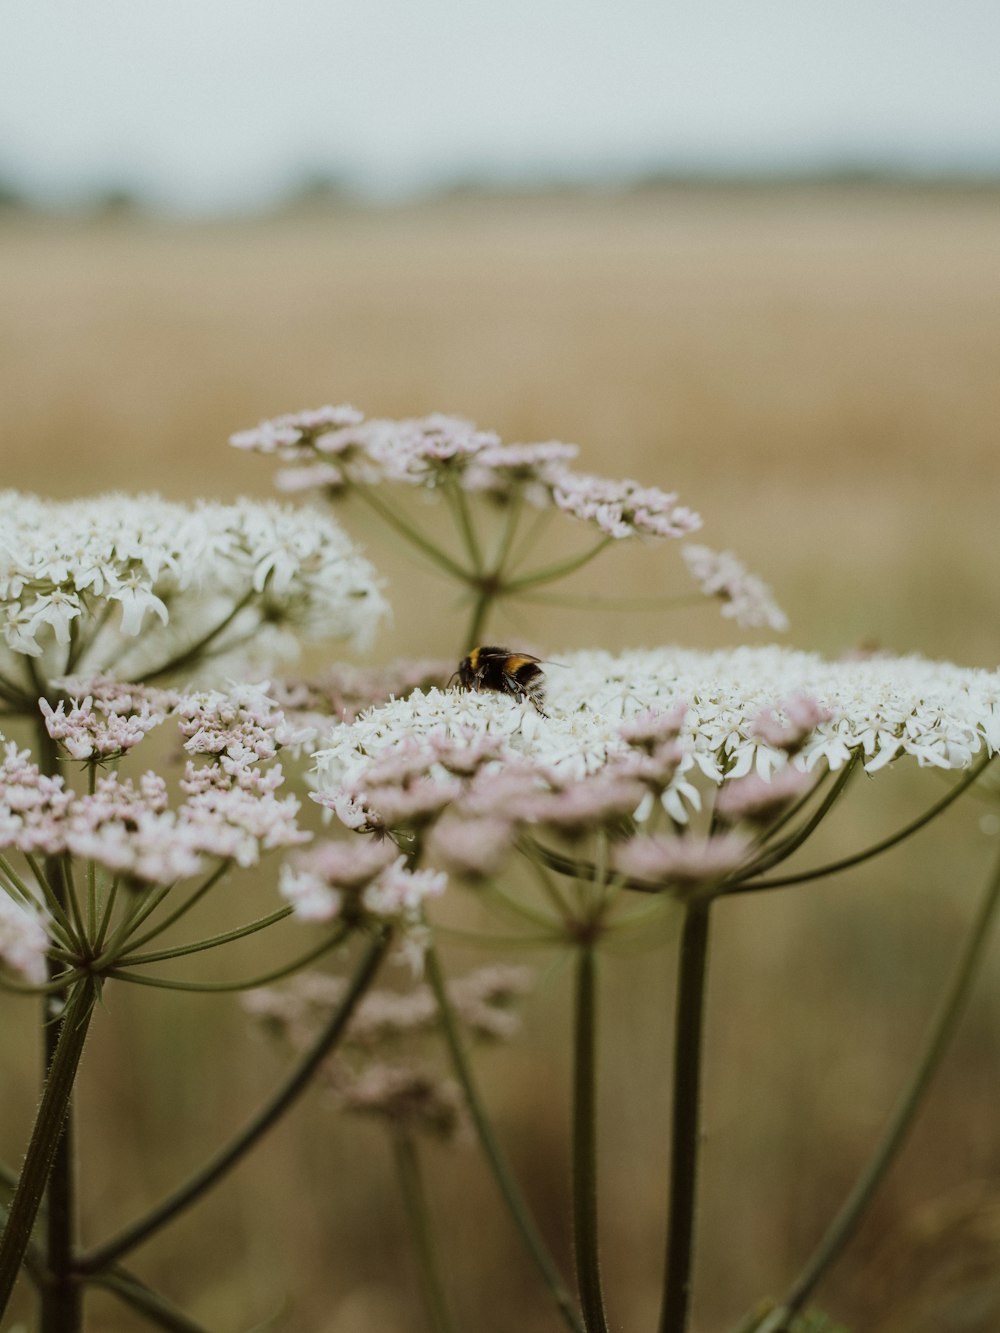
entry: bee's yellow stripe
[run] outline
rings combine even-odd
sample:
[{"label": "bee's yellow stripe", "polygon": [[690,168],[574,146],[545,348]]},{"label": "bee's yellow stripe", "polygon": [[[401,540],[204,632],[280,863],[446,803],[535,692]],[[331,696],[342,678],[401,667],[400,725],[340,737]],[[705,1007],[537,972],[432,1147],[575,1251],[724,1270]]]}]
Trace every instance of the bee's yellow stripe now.
[{"label": "bee's yellow stripe", "polygon": [[506,659],[505,668],[510,674],[515,674],[522,666],[535,663],[535,659],[530,656],[512,654]]}]

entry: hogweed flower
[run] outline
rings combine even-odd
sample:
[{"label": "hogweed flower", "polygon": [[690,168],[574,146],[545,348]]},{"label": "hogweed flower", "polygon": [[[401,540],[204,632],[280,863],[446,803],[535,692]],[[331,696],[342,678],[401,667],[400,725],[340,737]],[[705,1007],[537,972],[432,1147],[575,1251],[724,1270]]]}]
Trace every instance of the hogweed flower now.
[{"label": "hogweed flower", "polygon": [[[368,992],[356,1007],[336,1056],[326,1062],[325,1075],[340,1110],[379,1116],[393,1131],[420,1131],[448,1139],[465,1124],[463,1099],[455,1083],[420,1056],[422,1041],[436,1032],[441,1024],[440,1010],[430,986],[420,984],[402,992],[379,989]],[[459,1023],[473,1040],[492,1044],[513,1039],[521,1023],[514,1007],[531,989],[532,975],[525,967],[491,965],[447,982],[448,1001]],[[346,987],[342,979],[321,973],[302,973],[282,987],[250,991],[243,1000],[245,1011],[275,1037],[298,1051],[305,1049],[328,1014],[340,1003]]]},{"label": "hogweed flower", "polygon": [[[610,543],[628,539],[676,539],[689,537],[701,528],[701,518],[672,492],[629,479],[612,480],[575,469],[578,446],[557,441],[506,444],[464,419],[439,415],[394,421],[365,418],[352,407],[329,407],[278,417],[230,437],[235,447],[280,459],[286,465],[278,475],[282,490],[316,490],[335,500],[357,495],[389,526],[472,591],[475,601],[467,648],[479,642],[490,608],[500,598],[533,594],[538,587],[582,568]],[[689,547],[686,558],[707,596],[723,600],[723,613],[746,625],[785,628],[785,620],[768,589],[728,553],[718,556],[702,547]],[[522,556],[517,533],[524,507],[565,515],[597,531],[597,543],[569,558],[541,568],[513,573]],[[462,552],[457,555],[441,544],[439,531],[425,531],[381,493],[392,482],[447,497]],[[498,533],[474,520],[470,504],[481,501],[503,518]]]},{"label": "hogweed flower", "polygon": [[146,680],[180,669],[193,670],[211,660],[222,676],[236,661],[263,670],[278,657],[297,652],[297,635],[335,637],[365,645],[387,610],[374,571],[331,518],[271,502],[176,504],[151,496],[108,495],[61,503],[12,492],[0,492],[0,697],[9,703],[34,702],[38,678],[50,682],[65,675],[110,673],[121,679]]},{"label": "hogweed flower", "polygon": [[[808,773],[825,764],[836,772],[857,754],[869,773],[903,757],[941,769],[965,769],[979,753],[1000,748],[1000,673],[915,658],[828,662],[814,654],[774,647],[710,651],[664,648],[613,654],[597,651],[558,655],[566,670],[548,672],[549,717],[542,718],[529,706],[504,696],[433,689],[375,707],[353,721],[332,726],[321,749],[314,754],[316,799],[328,804],[345,792],[363,792],[373,773],[386,774],[396,762],[413,766],[413,756],[424,746],[426,773],[447,785],[454,777],[436,760],[443,747],[489,743],[492,766],[521,760],[563,785],[651,748],[649,710],[664,716],[663,736],[681,751],[663,762],[675,770],[665,790],[672,816],[683,819],[691,801],[692,778],[698,775],[717,785],[755,771],[765,777],[789,764]],[[789,757],[787,732],[762,735],[762,717],[796,695],[808,696],[816,723]],[[512,795],[529,790],[523,778]]]},{"label": "hogweed flower", "polygon": [[[254,866],[270,850],[299,846],[312,837],[298,825],[299,800],[280,792],[285,777],[276,758],[283,745],[299,738],[260,686],[235,686],[231,692],[171,693],[117,686],[98,679],[69,711],[40,700],[41,714],[52,736],[69,757],[83,761],[90,774],[86,790],[77,792],[64,775],[45,775],[27,752],[8,742],[0,760],[0,903],[35,897],[55,914],[39,924],[7,914],[36,945],[42,928],[89,967],[104,948],[119,883],[131,890],[128,901],[152,908],[181,882],[206,873],[212,883],[226,868]],[[126,720],[131,709],[142,723],[176,723],[189,753],[174,797],[163,774],[150,771],[134,776],[98,771],[110,750],[117,757],[138,747],[149,728],[141,725],[126,745],[109,726],[109,719]],[[77,902],[67,906],[66,893],[74,900],[71,858],[88,863],[88,925]],[[122,948],[128,943],[130,909],[118,901]],[[47,861],[41,865],[37,858],[67,858],[55,881]],[[107,905],[103,927],[98,924],[98,899]],[[104,962],[113,967],[116,945]]]},{"label": "hogweed flower", "polygon": [[[914,659],[827,662],[815,655],[774,648],[703,653],[665,648],[618,655],[597,652],[559,655],[567,670],[551,673],[548,717],[507,696],[431,689],[377,706],[349,722],[334,725],[314,758],[314,798],[349,828],[401,840],[460,882],[488,885],[502,875],[515,848],[560,874],[610,882],[616,873],[637,888],[682,896],[724,890],[795,851],[812,826],[772,847],[769,829],[809,800],[825,774],[861,764],[870,772],[911,757],[920,766],[962,770],[1000,746],[1000,674]],[[700,832],[695,821],[707,797],[714,821]],[[756,840],[732,829],[742,823],[760,830]],[[664,812],[675,828],[671,835],[659,830]]]}]

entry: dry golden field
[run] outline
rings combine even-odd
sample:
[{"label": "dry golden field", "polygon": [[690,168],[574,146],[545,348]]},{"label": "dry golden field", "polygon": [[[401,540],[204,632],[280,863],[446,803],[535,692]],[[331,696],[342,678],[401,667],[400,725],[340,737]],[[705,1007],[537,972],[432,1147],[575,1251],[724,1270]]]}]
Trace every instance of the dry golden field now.
[{"label": "dry golden field", "polygon": [[[999,657],[997,505],[1000,492],[1000,195],[818,187],[769,191],[675,191],[621,198],[455,200],[395,211],[314,214],[185,226],[143,220],[0,221],[0,485],[60,496],[119,488],[187,497],[270,493],[267,464],[225,447],[229,432],[281,411],[346,400],[374,415],[463,414],[513,440],[562,438],[582,445],[584,467],[669,487],[704,515],[706,543],[731,547],[774,586],[792,621],[789,642],[833,654],[862,643],[987,666]],[[725,1333],[760,1296],[780,1294],[858,1171],[911,1064],[994,853],[968,800],[899,851],[841,880],[723,905],[713,960],[696,1333]],[[376,1128],[339,1119],[312,1095],[208,1201],[135,1253],[133,1267],[217,1333],[420,1333],[419,1311],[387,1154]],[[994,1333],[1000,1322],[1000,986],[996,951],[912,1140],[819,1300],[855,1333]],[[233,999],[146,992],[111,993],[86,1055],[80,1103],[84,1232],[90,1240],[126,1222],[195,1165],[263,1098],[282,1058],[247,1030]],[[671,952],[650,947],[607,958],[603,1120],[605,1273],[614,1328],[655,1327],[665,1190]],[[547,1233],[568,1267],[567,969],[544,966],[520,1042],[483,1062],[489,1099]],[[463,1331],[544,1333],[556,1327],[472,1145],[429,1151],[433,1201]],[[538,608],[513,612],[502,633],[559,646],[732,642],[736,632],[708,609],[675,614]],[[374,534],[358,532],[401,593],[377,656],[454,654],[463,622],[444,594]],[[26,1137],[35,1095],[34,1012],[1,997],[0,1159],[15,1162]],[[938,779],[885,776],[877,803],[858,790],[824,840],[828,852],[879,836],[940,792]],[[582,591],[655,593],[676,588],[673,552],[645,548],[612,553]],[[118,1306],[96,1298],[90,1328],[99,1333],[142,1327]],[[252,972],[262,959],[249,947],[229,974]]]}]

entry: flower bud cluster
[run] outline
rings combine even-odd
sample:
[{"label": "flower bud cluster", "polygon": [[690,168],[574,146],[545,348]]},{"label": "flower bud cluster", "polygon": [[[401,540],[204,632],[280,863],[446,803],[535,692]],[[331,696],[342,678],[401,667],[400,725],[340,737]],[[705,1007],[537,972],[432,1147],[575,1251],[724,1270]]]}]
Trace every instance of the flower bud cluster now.
[{"label": "flower bud cluster", "polygon": [[[104,761],[120,757],[129,751],[166,718],[177,701],[177,693],[133,685],[124,685],[109,678],[98,678],[87,683],[87,693],[81,697],[71,694],[68,707],[65,699],[60,699],[55,710],[45,698],[38,699],[48,736],[60,743],[70,757],[82,761],[91,759]],[[74,681],[60,681],[61,688],[73,690]]]},{"label": "flower bud cluster", "polygon": [[706,596],[717,598],[722,602],[722,615],[747,628],[766,628],[780,633],[788,629],[788,619],[775,600],[771,589],[760,579],[749,572],[741,561],[730,551],[717,552],[703,545],[688,544],[682,547],[681,554],[692,577]]},{"label": "flower bud cluster", "polygon": [[[337,1055],[326,1062],[325,1071],[340,1109],[378,1117],[398,1132],[422,1131],[436,1137],[450,1137],[463,1126],[462,1100],[454,1083],[420,1055],[420,1040],[437,1031],[440,1021],[437,1003],[430,987],[422,983],[405,992],[376,989],[365,994],[351,1018]],[[458,1021],[473,1040],[491,1043],[513,1039],[520,1024],[514,1006],[531,988],[531,974],[527,968],[497,965],[483,968],[447,983],[448,1000]],[[243,1000],[246,1011],[272,1035],[300,1051],[307,1047],[345,993],[343,980],[321,973],[303,973],[282,988],[250,991]]]},{"label": "flower bud cluster", "polygon": [[520,495],[540,507],[551,506],[596,527],[605,535],[617,539],[640,535],[677,538],[689,535],[701,527],[700,516],[677,503],[677,495],[631,481],[614,481],[572,471],[568,464],[578,453],[576,446],[557,442],[503,445],[494,433],[482,431],[466,420],[436,414],[422,419],[367,420],[346,405],[280,417],[231,436],[233,446],[277,457],[298,466],[281,474],[278,483],[288,490],[318,485],[334,493],[352,485],[397,482],[434,489],[450,483],[505,503]]},{"label": "flower bud cluster", "polygon": [[[171,717],[178,722],[188,752],[209,758],[188,759],[180,785],[182,799],[172,807],[166,780],[152,771],[133,779],[114,772],[96,777],[92,791],[77,794],[61,776],[46,777],[26,752],[8,743],[0,768],[0,846],[29,856],[69,854],[89,860],[136,885],[166,884],[205,870],[211,861],[230,861],[240,866],[251,866],[269,849],[299,845],[310,836],[298,828],[299,800],[276,794],[284,782],[280,764],[273,762],[281,746],[299,738],[261,686],[236,686],[231,693],[170,694],[92,681],[82,703],[54,708],[40,701],[47,727],[70,757],[95,762],[107,756],[100,747],[111,719],[134,716],[151,725]],[[150,727],[144,726],[126,748],[133,748]]]}]

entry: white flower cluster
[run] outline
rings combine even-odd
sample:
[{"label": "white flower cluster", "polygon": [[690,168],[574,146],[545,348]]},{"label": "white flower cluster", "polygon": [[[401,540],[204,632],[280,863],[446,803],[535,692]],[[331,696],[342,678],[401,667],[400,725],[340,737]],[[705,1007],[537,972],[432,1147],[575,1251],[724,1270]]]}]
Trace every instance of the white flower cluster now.
[{"label": "white flower cluster", "polygon": [[140,678],[183,656],[188,670],[209,657],[220,670],[233,669],[235,650],[262,670],[276,656],[287,656],[297,643],[289,630],[368,643],[386,608],[374,570],[332,520],[319,513],[278,504],[253,502],[177,504],[152,496],[108,495],[60,503],[9,491],[0,493],[0,676],[8,684],[24,681],[23,657],[38,658],[48,679],[68,673],[111,670],[120,677]]},{"label": "white flower cluster", "polygon": [[[905,755],[922,765],[946,769],[966,768],[980,751],[1000,748],[1000,672],[968,669],[912,657],[830,662],[812,654],[773,647],[747,647],[709,653],[664,647],[623,653],[590,652],[563,654],[546,670],[548,718],[504,695],[434,690],[389,702],[331,730],[325,747],[315,754],[314,782],[319,800],[333,808],[364,787],[373,762],[385,770],[397,753],[402,761],[417,741],[447,741],[467,745],[488,734],[507,761],[523,760],[563,779],[593,774],[628,747],[620,729],[650,710],[666,713],[685,706],[677,737],[682,756],[663,799],[674,818],[685,819],[688,807],[701,805],[694,779],[700,774],[713,785],[754,772],[766,777],[790,763],[807,772],[824,763],[836,771],[857,753],[870,773]],[[815,701],[820,719],[793,757],[773,737],[785,700],[794,715],[803,696]],[[442,769],[441,781],[452,782],[451,774]]]},{"label": "white flower cluster", "polygon": [[617,481],[575,472],[567,465],[578,454],[577,446],[556,441],[504,445],[494,433],[482,431],[464,419],[435,414],[421,419],[367,420],[353,408],[330,406],[277,418],[231,436],[230,443],[239,448],[278,457],[296,466],[279,474],[279,484],[287,491],[319,487],[336,491],[352,485],[400,482],[434,489],[450,483],[504,502],[519,494],[540,507],[549,505],[591,524],[616,540],[637,535],[678,538],[689,535],[701,526],[700,516],[677,503],[677,495],[629,480]]}]

